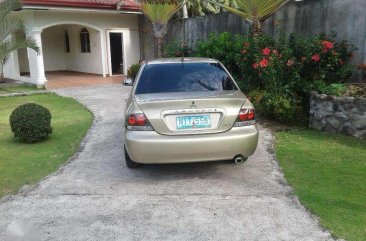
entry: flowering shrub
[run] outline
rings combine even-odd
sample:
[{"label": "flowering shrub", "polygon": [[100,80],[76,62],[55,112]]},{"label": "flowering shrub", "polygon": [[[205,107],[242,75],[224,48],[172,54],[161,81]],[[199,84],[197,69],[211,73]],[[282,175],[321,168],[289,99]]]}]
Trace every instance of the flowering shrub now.
[{"label": "flowering shrub", "polygon": [[[323,35],[304,38],[292,36],[287,40],[283,38],[276,43],[272,42],[268,42],[267,37],[253,40],[249,37],[244,43],[241,51],[242,69],[242,77],[240,86],[247,92],[256,89],[264,91],[262,98],[258,101],[254,102],[259,111],[266,115],[283,122],[292,122],[297,119],[304,119],[308,109],[308,95],[310,90],[318,90],[318,88],[336,90],[337,85],[332,84],[345,82],[352,74],[353,67],[347,63],[353,55],[355,48],[344,41],[340,43],[328,36]],[[282,112],[277,109],[280,108],[286,112],[286,119],[283,119]],[[302,109],[304,114],[300,115]]]},{"label": "flowering shrub", "polygon": [[345,41],[335,41],[335,35],[317,35],[306,37],[292,35],[288,38],[281,37],[277,42],[268,36],[257,37],[234,35],[227,33],[211,34],[207,40],[198,41],[196,47],[194,55],[198,57],[208,57],[217,59],[224,64],[235,78],[240,88],[252,98],[257,109],[263,114],[283,122],[293,122],[306,119],[309,101],[309,91],[316,90],[338,93],[341,86],[335,84],[343,83],[351,77],[354,67],[348,63],[353,56],[356,48]]},{"label": "flowering shrub", "polygon": [[[268,83],[268,80],[276,80],[281,85],[288,85],[291,87],[297,87],[296,91],[306,89],[312,88],[314,81],[323,81],[328,84],[343,82],[347,80],[352,74],[353,67],[345,63],[353,56],[355,48],[344,41],[339,43],[327,36],[316,36],[305,38],[296,37],[292,35],[288,40],[282,38],[278,43],[270,43],[265,47],[262,42],[266,42],[267,36],[257,40],[255,44],[251,38],[244,42],[242,52],[242,71],[243,80],[246,81],[250,89],[254,87],[264,88],[264,82]],[[271,82],[269,88],[273,87]],[[270,76],[271,73],[277,76]],[[256,46],[250,47],[254,44]]]},{"label": "flowering shrub", "polygon": [[353,57],[354,51],[357,49],[352,45],[348,44],[346,41],[338,42],[334,40],[335,35],[330,36],[324,35],[318,35],[306,38],[296,37],[292,35],[289,39],[288,44],[289,48],[291,49],[296,60],[301,61],[300,77],[308,83],[311,83],[315,81],[320,80],[328,84],[344,82],[351,77],[354,67],[346,63]]}]

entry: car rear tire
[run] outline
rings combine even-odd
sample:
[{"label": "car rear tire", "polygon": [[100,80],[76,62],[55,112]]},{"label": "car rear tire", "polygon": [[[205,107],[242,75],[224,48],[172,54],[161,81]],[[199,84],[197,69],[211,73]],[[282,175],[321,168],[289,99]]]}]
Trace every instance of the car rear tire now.
[{"label": "car rear tire", "polygon": [[141,165],[140,163],[137,163],[132,160],[129,155],[127,151],[125,146],[124,145],[124,150],[125,156],[126,166],[129,168],[135,168]]}]

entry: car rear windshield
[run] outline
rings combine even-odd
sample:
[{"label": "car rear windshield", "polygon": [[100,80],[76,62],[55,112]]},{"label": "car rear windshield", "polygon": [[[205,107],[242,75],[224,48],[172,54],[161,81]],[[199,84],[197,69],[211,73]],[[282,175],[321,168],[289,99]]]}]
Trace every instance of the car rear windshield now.
[{"label": "car rear windshield", "polygon": [[135,94],[164,93],[165,92],[180,92],[203,91],[214,91],[233,90],[237,90],[237,88],[233,81],[228,74],[219,63],[164,63],[160,64],[152,64],[145,66],[138,81]]}]

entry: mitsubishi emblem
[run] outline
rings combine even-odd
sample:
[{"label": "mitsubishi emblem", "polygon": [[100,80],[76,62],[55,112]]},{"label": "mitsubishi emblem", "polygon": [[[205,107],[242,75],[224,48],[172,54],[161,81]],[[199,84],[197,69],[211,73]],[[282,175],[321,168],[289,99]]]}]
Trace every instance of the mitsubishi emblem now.
[{"label": "mitsubishi emblem", "polygon": [[196,104],[195,106],[195,101],[192,101],[192,105],[191,103],[190,108],[197,108]]}]

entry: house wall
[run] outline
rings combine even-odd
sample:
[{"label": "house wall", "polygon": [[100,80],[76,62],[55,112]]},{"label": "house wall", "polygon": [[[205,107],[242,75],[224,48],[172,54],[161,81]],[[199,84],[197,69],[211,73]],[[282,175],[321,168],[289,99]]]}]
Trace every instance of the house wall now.
[{"label": "house wall", "polygon": [[[74,10],[70,11],[58,10],[50,10],[46,11],[34,10],[25,10],[11,13],[18,17],[22,18],[26,25],[26,30],[42,30],[43,60],[44,58],[45,71],[64,70],[69,70],[108,75],[110,70],[109,65],[108,33],[110,30],[123,32],[124,36],[125,64],[125,74],[130,66],[140,60],[139,19],[138,14],[117,14],[116,10],[108,13],[102,13],[94,10],[82,11]],[[5,75],[10,78],[21,79],[19,75],[18,66],[26,58],[22,52],[18,55],[22,60],[18,62],[18,56],[11,55],[8,63],[5,69]],[[79,32],[82,27],[86,27],[90,31],[91,45],[91,53],[80,53]],[[69,32],[71,52],[65,53],[64,31],[66,28]],[[25,69],[25,67],[20,68]]]},{"label": "house wall", "polygon": [[129,31],[123,31],[123,38],[124,52],[125,50],[124,57],[124,62],[126,62],[126,67],[125,65],[124,73],[127,74],[127,70],[132,64],[136,64],[137,63],[141,60],[140,47],[139,31],[137,30],[133,30]]},{"label": "house wall", "polygon": [[42,46],[44,63],[45,71],[67,70],[66,65],[65,56],[66,56],[65,49],[65,45],[64,36],[65,26],[57,26],[46,29],[42,32]]},{"label": "house wall", "polygon": [[[17,54],[19,63],[19,69],[21,73],[28,72],[29,72],[29,67],[28,60],[27,49],[19,49],[18,51],[13,54]],[[18,32],[14,37],[15,39],[20,40],[20,41],[25,40],[25,36],[24,32]]]},{"label": "house wall", "polygon": [[[91,32],[91,40],[92,54],[81,54],[76,61],[66,65],[67,69],[80,69],[84,72],[97,73],[102,73],[104,66],[104,72],[109,74],[108,57],[107,30],[126,30],[129,34],[124,35],[126,56],[125,61],[126,65],[126,69],[140,60],[139,38],[138,25],[138,16],[133,14],[123,15],[112,12],[109,14],[94,12],[74,12],[52,11],[26,11],[23,16],[33,28],[39,29],[43,29],[47,27],[62,24],[76,24],[88,27]],[[99,53],[103,45],[104,58],[105,63],[102,67],[100,61],[96,61],[98,57],[100,60],[103,56],[97,56],[92,53]],[[98,39],[98,34],[102,34],[103,44]],[[70,30],[74,34],[75,29]],[[69,39],[73,38],[71,35]]]},{"label": "house wall", "polygon": [[70,48],[70,53],[65,53],[65,47],[63,50],[64,53],[66,66],[65,67],[66,70],[82,72],[98,74],[103,74],[101,55],[101,45],[100,36],[99,32],[95,30],[90,28],[85,28],[89,31],[90,37],[90,43],[91,53],[81,53],[80,36],[80,32],[83,26],[75,25],[68,25],[65,29],[69,32]]},{"label": "house wall", "polygon": [[[103,74],[101,55],[101,41],[99,32],[97,30],[79,25],[57,25],[43,30],[42,35],[43,54],[45,69],[45,71],[54,71],[65,70],[89,73],[98,74]],[[80,30],[86,28],[89,32],[90,35],[91,53],[81,53],[80,36]],[[69,33],[70,52],[66,54],[65,31]]]},{"label": "house wall", "polygon": [[20,73],[25,73],[30,71],[29,68],[28,58],[27,51],[26,49],[21,49],[17,51],[19,64],[19,69]]}]

